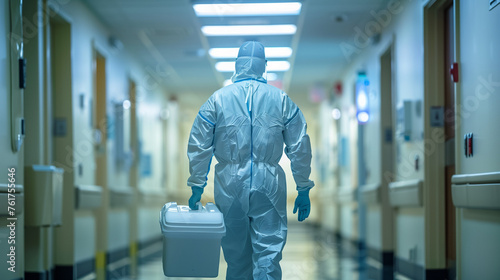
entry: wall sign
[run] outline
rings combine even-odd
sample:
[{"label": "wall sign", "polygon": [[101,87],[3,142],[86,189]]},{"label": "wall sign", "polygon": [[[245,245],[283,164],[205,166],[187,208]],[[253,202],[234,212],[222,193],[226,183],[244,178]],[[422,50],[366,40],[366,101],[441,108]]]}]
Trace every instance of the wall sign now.
[{"label": "wall sign", "polygon": [[431,127],[443,127],[444,125],[444,107],[442,106],[432,106],[430,109],[430,123]]}]

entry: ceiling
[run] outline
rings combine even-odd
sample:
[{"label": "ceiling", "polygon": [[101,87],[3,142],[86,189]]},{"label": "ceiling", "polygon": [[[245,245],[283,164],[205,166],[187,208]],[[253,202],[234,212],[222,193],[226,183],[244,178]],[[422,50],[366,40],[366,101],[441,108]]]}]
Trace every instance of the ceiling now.
[{"label": "ceiling", "polygon": [[[267,47],[276,46],[287,46],[293,48],[293,55],[288,59],[291,64],[291,69],[284,73],[277,73],[286,92],[301,106],[310,106],[309,93],[314,86],[330,88],[348,63],[340,46],[342,42],[353,44],[355,27],[363,28],[366,22],[374,19],[370,12],[382,10],[389,0],[303,0],[301,13],[297,16],[226,17],[198,18],[195,14],[192,5],[201,1],[181,0],[83,0],[110,30],[110,34],[122,42],[125,49],[139,59],[143,66],[163,83],[168,93],[177,95],[180,101],[189,104],[201,104],[211,94],[221,86],[224,80],[230,78],[231,73],[221,73],[216,71],[214,66],[216,61],[207,54],[208,49],[214,47],[238,47],[246,40],[258,40]],[[292,35],[239,37],[222,36],[218,37],[205,37],[199,28],[203,25],[234,24],[252,24],[250,23],[268,24],[293,23],[297,25],[297,33]],[[243,0],[214,0],[206,3],[240,3],[249,1]],[[253,2],[276,2],[284,0],[270,1],[262,0]]]}]

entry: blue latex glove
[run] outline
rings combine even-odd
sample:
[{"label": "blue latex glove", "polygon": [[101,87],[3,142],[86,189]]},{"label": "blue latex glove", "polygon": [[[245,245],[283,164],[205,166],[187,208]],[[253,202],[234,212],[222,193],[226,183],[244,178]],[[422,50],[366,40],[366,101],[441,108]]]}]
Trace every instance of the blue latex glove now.
[{"label": "blue latex glove", "polygon": [[305,190],[307,191],[299,191],[297,197],[295,201],[295,204],[293,212],[294,214],[298,211],[298,221],[304,221],[309,215],[311,206],[309,196],[309,190]]},{"label": "blue latex glove", "polygon": [[192,195],[189,199],[189,205],[190,209],[195,210],[199,210],[197,205],[195,204],[201,200],[201,197],[203,192],[203,188],[197,187],[192,187]]}]

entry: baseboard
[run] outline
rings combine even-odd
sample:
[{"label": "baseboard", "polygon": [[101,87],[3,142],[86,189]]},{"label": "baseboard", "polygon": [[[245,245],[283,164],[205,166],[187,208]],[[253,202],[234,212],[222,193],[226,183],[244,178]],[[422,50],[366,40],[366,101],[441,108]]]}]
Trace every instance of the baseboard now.
[{"label": "baseboard", "polygon": [[351,240],[352,245],[356,248],[357,248],[358,251],[362,251],[366,249],[366,246],[364,241],[356,240]]},{"label": "baseboard", "polygon": [[399,258],[395,257],[397,258],[394,258],[394,271],[406,277],[417,280],[422,279],[424,279],[426,272],[424,267],[406,260]]},{"label": "baseboard", "polygon": [[106,269],[107,279],[118,279],[130,276],[131,259],[130,258],[130,247],[129,246],[123,248],[110,251],[106,254]]},{"label": "baseboard", "polygon": [[86,276],[90,274],[95,273],[95,270],[96,262],[95,258],[91,258],[86,260],[78,262],[75,266],[76,266],[76,277],[79,278]]},{"label": "baseboard", "polygon": [[341,231],[335,231],[334,234],[335,238],[339,241],[342,240],[342,236],[340,232]]},{"label": "baseboard", "polygon": [[64,266],[56,265],[54,271],[54,280],[62,280],[73,279],[77,279],[76,272],[76,267],[71,265],[67,266]]},{"label": "baseboard", "polygon": [[358,240],[354,240],[352,239],[346,238],[339,234],[337,237],[338,242],[340,246],[339,247],[339,251],[342,257],[347,257],[357,259],[358,259],[359,262],[363,257],[364,259],[365,251],[365,243]]},{"label": "baseboard", "polygon": [[27,271],[26,270],[24,279],[27,280],[49,280],[49,273],[48,271],[40,272],[29,272]]},{"label": "baseboard", "polygon": [[382,251],[368,247],[367,250],[367,265],[368,275],[369,279],[378,280],[385,280],[394,279],[394,253],[391,251]]},{"label": "baseboard", "polygon": [[106,256],[106,260],[107,264],[110,264],[123,259],[126,258],[130,257],[130,247],[126,247],[107,252]]},{"label": "baseboard", "polygon": [[448,276],[448,269],[429,269],[427,270],[426,271],[426,280],[438,280],[449,279]]},{"label": "baseboard", "polygon": [[422,266],[408,261],[400,258],[394,258],[395,262],[394,271],[406,277],[417,280],[421,279],[430,280],[439,280],[448,279],[448,274],[449,272],[447,268],[441,269],[426,269]]},{"label": "baseboard", "polygon": [[382,251],[368,247],[367,248],[367,256],[379,262],[384,266],[393,266],[394,264],[394,253],[391,251]]},{"label": "baseboard", "polygon": [[[56,280],[80,279],[81,278],[89,275],[95,273],[95,258],[89,258],[91,259],[84,260],[77,263],[72,266],[71,265],[63,266],[59,265],[55,266],[53,274],[53,279]],[[49,279],[51,278],[46,278]]]},{"label": "baseboard", "polygon": [[138,241],[138,265],[141,265],[149,262],[162,256],[163,248],[163,238],[164,237],[160,236],[144,241]]}]

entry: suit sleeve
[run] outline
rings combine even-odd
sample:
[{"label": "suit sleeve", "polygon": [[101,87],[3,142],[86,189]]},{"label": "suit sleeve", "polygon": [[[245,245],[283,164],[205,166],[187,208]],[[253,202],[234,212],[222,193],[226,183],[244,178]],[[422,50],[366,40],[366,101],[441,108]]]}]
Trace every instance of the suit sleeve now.
[{"label": "suit sleeve", "polygon": [[304,117],[302,113],[295,103],[287,96],[285,94],[283,105],[283,111],[284,131],[283,131],[285,146],[285,153],[290,160],[292,173],[297,186],[297,190],[300,191],[311,189],[314,185],[313,181],[309,179],[311,171],[311,161],[312,157],[310,139],[307,133],[307,125]]},{"label": "suit sleeve", "polygon": [[214,134],[216,123],[216,114],[215,110],[214,97],[212,96],[200,109],[200,110],[194,121],[190,134],[187,153],[189,161],[189,165],[190,177],[188,178],[187,185],[191,187],[205,187],[207,183],[207,178],[213,154]]}]

